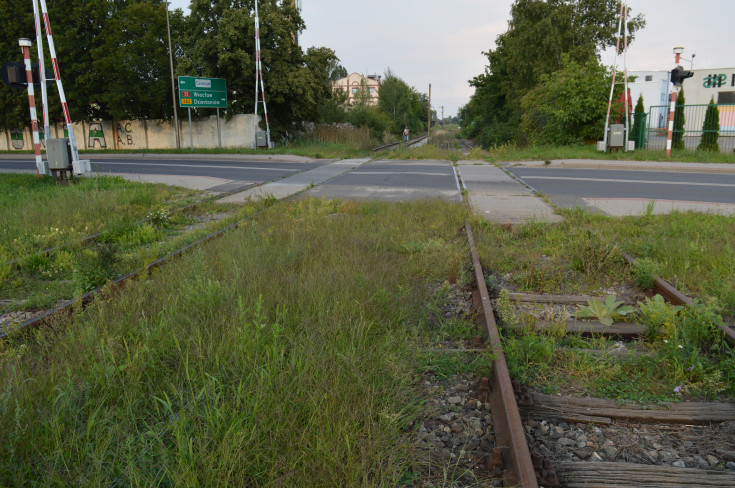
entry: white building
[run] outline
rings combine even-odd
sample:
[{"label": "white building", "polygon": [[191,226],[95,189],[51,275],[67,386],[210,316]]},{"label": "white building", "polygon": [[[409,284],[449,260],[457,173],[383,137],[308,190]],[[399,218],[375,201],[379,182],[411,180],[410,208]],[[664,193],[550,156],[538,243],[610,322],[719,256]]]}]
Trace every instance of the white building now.
[{"label": "white building", "polygon": [[[716,69],[701,69],[693,70],[693,77],[684,80],[683,84],[686,100],[686,105],[707,105],[712,100],[719,105],[734,105],[720,108],[720,131],[735,131],[735,68],[718,68]],[[628,73],[638,78],[629,84],[632,100],[635,105],[639,95],[643,95],[646,111],[651,113],[650,127],[666,128],[668,117],[668,110],[666,106],[670,105],[670,96],[673,85],[669,81],[670,71],[636,71]],[[698,130],[699,127],[687,127],[686,130]]]}]

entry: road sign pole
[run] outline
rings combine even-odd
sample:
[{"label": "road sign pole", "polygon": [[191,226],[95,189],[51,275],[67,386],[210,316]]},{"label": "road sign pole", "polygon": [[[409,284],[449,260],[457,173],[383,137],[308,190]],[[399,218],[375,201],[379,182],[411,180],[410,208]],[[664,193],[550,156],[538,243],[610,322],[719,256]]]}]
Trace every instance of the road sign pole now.
[{"label": "road sign pole", "polygon": [[222,145],[221,140],[220,119],[220,111],[218,107],[217,109],[217,122],[218,142],[218,146],[221,150]]},{"label": "road sign pole", "polygon": [[193,144],[193,136],[192,127],[191,112],[191,108],[188,108],[189,130],[190,128],[190,146],[192,153],[194,149]]}]

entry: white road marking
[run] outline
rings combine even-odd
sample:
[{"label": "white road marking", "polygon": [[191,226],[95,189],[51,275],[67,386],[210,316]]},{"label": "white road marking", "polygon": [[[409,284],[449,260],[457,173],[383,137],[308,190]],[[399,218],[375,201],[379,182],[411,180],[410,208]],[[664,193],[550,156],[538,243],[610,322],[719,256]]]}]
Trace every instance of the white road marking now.
[{"label": "white road marking", "polygon": [[522,179],[564,180],[575,181],[609,182],[622,183],[658,184],[669,185],[702,186],[729,187],[735,187],[735,184],[719,183],[680,182],[655,180],[641,180],[619,179],[592,178],[570,177],[531,176],[522,176]]},{"label": "white road marking", "polygon": [[415,172],[385,171],[353,171],[352,174],[367,175],[411,175],[434,176],[438,176],[447,177],[451,175],[448,173],[442,173],[420,172]]},{"label": "white road marking", "polygon": [[155,166],[197,168],[207,168],[245,170],[264,170],[288,172],[298,171],[297,169],[291,168],[290,169],[266,167],[254,167],[250,166],[246,167],[232,166],[218,166],[206,164],[198,164],[164,163],[133,162],[93,161],[93,164],[104,165],[104,164],[115,165],[132,165]]}]

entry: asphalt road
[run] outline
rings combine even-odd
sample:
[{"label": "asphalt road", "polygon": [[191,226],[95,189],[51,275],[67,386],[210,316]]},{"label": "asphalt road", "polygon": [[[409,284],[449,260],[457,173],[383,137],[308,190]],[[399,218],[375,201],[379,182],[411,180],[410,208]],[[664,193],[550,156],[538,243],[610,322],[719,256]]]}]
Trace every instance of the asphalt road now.
[{"label": "asphalt road", "polygon": [[362,165],[308,191],[308,195],[315,197],[361,199],[377,199],[385,201],[403,201],[407,200],[441,198],[452,201],[458,201],[460,193],[451,163],[447,161],[415,160],[410,161],[394,160],[377,160]]},{"label": "asphalt road", "polygon": [[[95,160],[95,155],[84,156],[92,160],[92,168],[94,172],[114,174],[159,175],[189,176],[215,178],[222,181],[213,180],[210,191],[226,191],[256,183],[260,183],[287,176],[322,165],[325,162],[293,162],[269,160],[243,160],[203,157],[199,159],[170,157],[166,158],[136,159],[129,157],[107,157]],[[0,159],[0,171],[35,171],[35,164],[32,156]]]},{"label": "asphalt road", "polygon": [[735,174],[718,174],[679,172],[660,172],[613,170],[545,168],[533,167],[507,167],[509,171],[529,186],[546,195],[556,204],[563,207],[585,206],[584,198],[638,198],[642,199],[724,203],[735,204]]}]

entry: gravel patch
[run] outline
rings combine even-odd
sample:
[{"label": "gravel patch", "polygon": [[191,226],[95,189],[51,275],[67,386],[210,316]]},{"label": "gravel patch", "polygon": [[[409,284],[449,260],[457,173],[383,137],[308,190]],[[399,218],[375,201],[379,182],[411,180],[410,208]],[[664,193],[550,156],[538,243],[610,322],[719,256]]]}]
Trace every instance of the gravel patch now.
[{"label": "gravel patch", "polygon": [[679,426],[617,423],[607,426],[547,420],[542,421],[528,420],[524,425],[530,449],[555,462],[565,461],[618,462],[731,471],[735,475],[735,461],[732,457],[735,450],[735,421],[708,426]]},{"label": "gravel patch", "polygon": [[431,487],[435,486],[450,487],[482,487],[501,486],[499,480],[485,479],[487,475],[484,469],[487,459],[495,445],[495,440],[489,404],[477,401],[478,378],[472,373],[461,375],[455,375],[441,381],[428,374],[422,379],[428,401],[426,417],[416,421],[412,427],[415,440],[417,458],[421,460],[420,472],[421,478],[412,486]]}]

